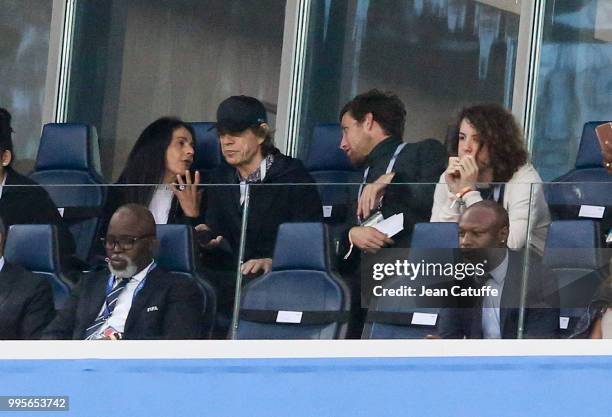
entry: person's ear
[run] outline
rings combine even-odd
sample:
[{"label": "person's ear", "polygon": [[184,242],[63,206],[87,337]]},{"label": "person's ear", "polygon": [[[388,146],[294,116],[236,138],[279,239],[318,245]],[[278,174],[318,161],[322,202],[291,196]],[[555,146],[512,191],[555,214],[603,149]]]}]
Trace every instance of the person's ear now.
[{"label": "person's ear", "polygon": [[509,234],[509,230],[508,226],[503,226],[499,231],[499,240],[501,244],[505,246],[507,243]]},{"label": "person's ear", "polygon": [[9,166],[12,160],[12,153],[10,150],[6,150],[2,153],[1,158],[1,162],[3,167],[5,167]]},{"label": "person's ear", "polygon": [[265,123],[262,123],[258,126],[264,131],[264,135],[263,137],[259,136],[257,136],[257,141],[259,145],[262,145],[263,144],[270,129],[270,128],[268,124],[264,122]]},{"label": "person's ear", "polygon": [[370,112],[365,115],[363,120],[363,124],[366,130],[371,130],[373,126],[374,119],[373,118],[373,114]]}]

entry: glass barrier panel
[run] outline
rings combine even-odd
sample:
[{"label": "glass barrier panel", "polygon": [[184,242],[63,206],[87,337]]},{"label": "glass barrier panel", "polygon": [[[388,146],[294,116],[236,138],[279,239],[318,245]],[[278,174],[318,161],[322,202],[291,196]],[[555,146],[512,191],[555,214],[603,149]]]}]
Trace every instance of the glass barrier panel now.
[{"label": "glass barrier panel", "polygon": [[[91,325],[104,308],[104,287],[112,277],[137,276],[154,259],[157,270],[192,279],[197,291],[195,320],[185,311],[166,334],[135,335],[123,328],[128,338],[339,339],[505,338],[608,337],[607,312],[609,293],[610,228],[608,199],[612,183],[491,184],[457,197],[446,184],[389,184],[383,187],[357,184],[252,184],[183,186],[173,185],[83,185],[3,186],[0,213],[8,230],[4,255],[8,264],[18,264],[49,281],[55,309],[65,309],[89,279],[98,279],[97,304],[86,321]],[[51,334],[53,338],[86,338],[85,328]],[[127,202],[145,202],[144,208],[128,206],[117,212]],[[197,323],[197,334],[191,331],[190,319]],[[155,222],[154,239],[148,228]]]}]

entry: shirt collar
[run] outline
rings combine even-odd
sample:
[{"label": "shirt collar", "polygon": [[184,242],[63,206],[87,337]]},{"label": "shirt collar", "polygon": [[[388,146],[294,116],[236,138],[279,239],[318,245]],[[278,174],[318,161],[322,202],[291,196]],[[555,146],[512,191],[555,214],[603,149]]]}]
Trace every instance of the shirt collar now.
[{"label": "shirt collar", "polygon": [[509,261],[508,250],[506,250],[504,259],[498,266],[489,272],[491,276],[499,285],[503,285],[507,273]]},{"label": "shirt collar", "polygon": [[[252,183],[261,182],[261,165],[253,173],[249,174],[246,178],[242,178],[237,169],[236,173],[240,182]],[[268,171],[274,161],[274,154],[268,154],[264,159],[266,167],[266,171]]]},{"label": "shirt collar", "polygon": [[377,144],[368,155],[366,159],[366,165],[368,166],[372,165],[373,162],[381,159],[388,155],[392,155],[398,147],[402,142],[400,138],[392,136],[389,136]]}]

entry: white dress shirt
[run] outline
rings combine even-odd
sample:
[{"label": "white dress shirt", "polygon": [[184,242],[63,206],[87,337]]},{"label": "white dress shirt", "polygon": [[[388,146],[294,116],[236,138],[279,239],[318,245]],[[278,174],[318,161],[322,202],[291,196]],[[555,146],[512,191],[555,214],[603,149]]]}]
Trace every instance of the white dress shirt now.
[{"label": "white dress shirt", "polygon": [[0,270],[1,272],[5,264],[5,260],[3,256],[1,256],[0,259]]},{"label": "white dress shirt", "polygon": [[[124,331],[126,321],[134,299],[136,290],[145,278],[153,264],[153,260],[151,263],[133,277],[119,295],[115,308],[112,314],[100,328],[93,338],[95,339],[100,338],[106,329],[110,327],[114,329],[116,332],[123,333]],[[104,302],[98,314],[98,315],[102,314],[105,306]],[[113,288],[117,285],[117,281],[114,282]]]},{"label": "white dress shirt", "polygon": [[170,186],[162,184],[157,187],[154,193],[148,208],[150,210],[154,217],[156,224],[167,224],[170,210],[172,205],[173,193]]},{"label": "white dress shirt", "polygon": [[509,261],[507,250],[504,259],[496,268],[489,272],[492,278],[488,279],[485,285],[497,290],[497,296],[488,295],[483,297],[482,314],[482,328],[483,338],[488,339],[501,339],[500,310],[500,303],[505,280],[507,273]]}]

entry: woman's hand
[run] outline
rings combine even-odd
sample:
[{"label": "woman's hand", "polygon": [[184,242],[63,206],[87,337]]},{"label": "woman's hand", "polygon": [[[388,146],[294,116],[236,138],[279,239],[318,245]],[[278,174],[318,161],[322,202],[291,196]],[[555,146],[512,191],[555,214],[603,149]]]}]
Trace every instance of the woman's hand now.
[{"label": "woman's hand", "polygon": [[462,158],[456,157],[450,157],[449,160],[448,167],[445,172],[444,175],[448,188],[451,193],[456,194],[467,188],[475,189],[478,178],[479,170],[476,162],[473,156],[469,155]]},{"label": "woman's hand", "polygon": [[468,155],[461,159],[459,171],[460,175],[459,185],[461,190],[468,188],[476,189],[476,184],[478,180],[479,170],[477,163],[475,159],[472,155]]},{"label": "woman's hand", "polygon": [[391,182],[394,177],[395,173],[391,172],[391,173],[382,175],[373,183],[365,185],[358,202],[357,212],[357,216],[362,219],[367,219],[370,215],[380,204],[384,195],[384,190]]},{"label": "woman's hand", "polygon": [[200,183],[200,171],[196,171],[192,182],[190,171],[186,170],[185,173],[185,180],[179,175],[177,175],[177,184],[172,184],[173,193],[178,200],[184,214],[188,217],[197,218],[200,214],[200,206],[203,190],[197,190]]}]

